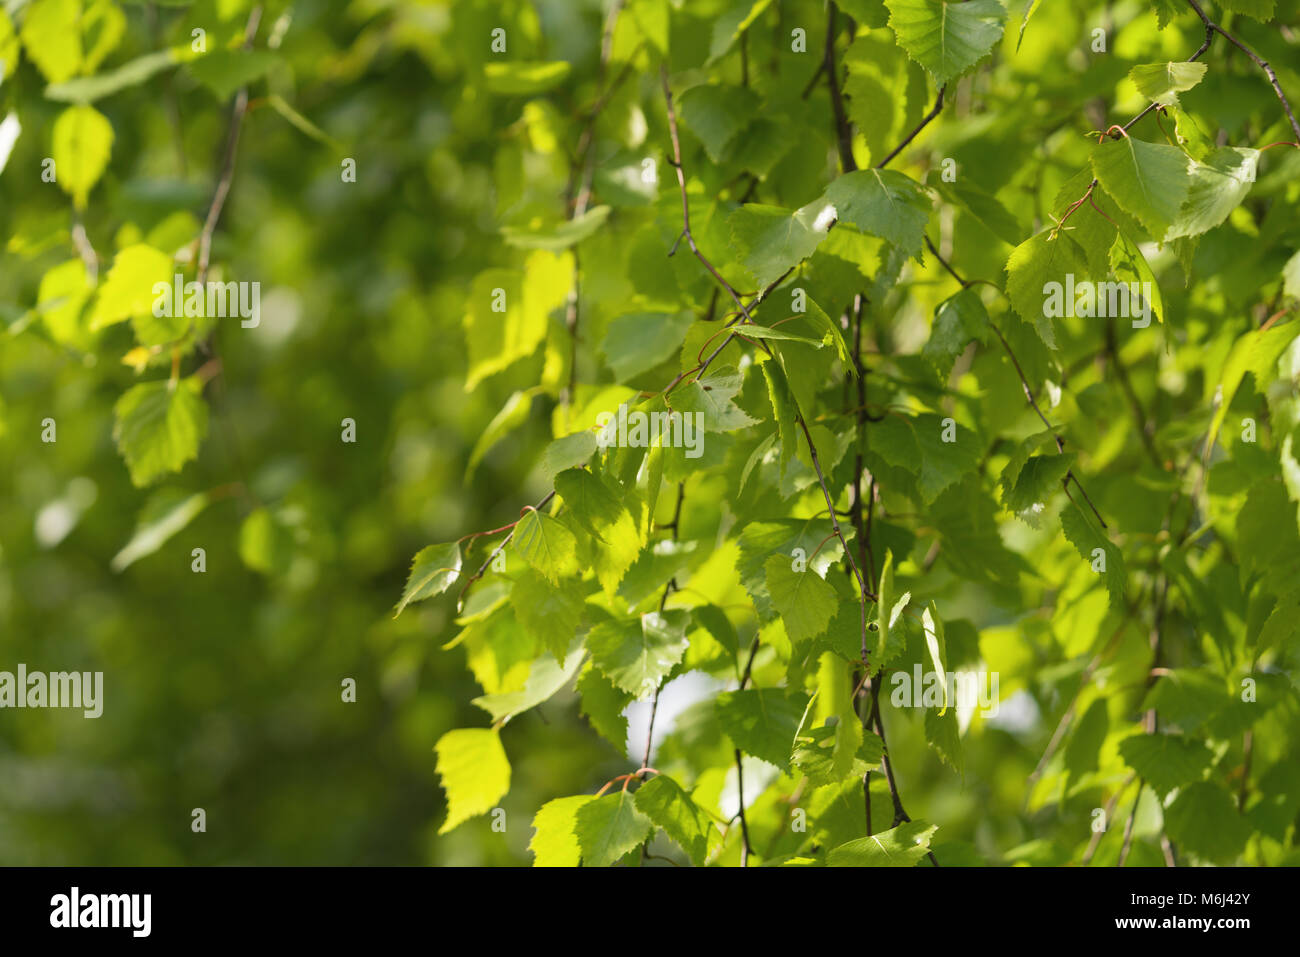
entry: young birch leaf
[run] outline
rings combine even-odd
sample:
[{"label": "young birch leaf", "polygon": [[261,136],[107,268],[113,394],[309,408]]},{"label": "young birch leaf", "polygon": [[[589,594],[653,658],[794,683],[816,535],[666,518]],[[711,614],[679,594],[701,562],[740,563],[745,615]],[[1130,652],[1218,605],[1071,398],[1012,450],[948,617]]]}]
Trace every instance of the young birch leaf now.
[{"label": "young birch leaf", "polygon": [[578,795],[554,799],[544,804],[533,818],[532,826],[535,832],[528,846],[534,855],[533,867],[577,867],[581,861],[581,851],[575,831],[578,811],[596,798],[590,795]]},{"label": "young birch leaf", "polygon": [[929,849],[931,837],[938,830],[938,825],[928,825],[922,821],[911,821],[871,836],[857,839],[840,845],[829,852],[826,863],[830,866],[873,867],[885,866],[898,867],[912,867],[925,857]]},{"label": "young birch leaf", "polygon": [[[1122,302],[1127,302],[1128,317],[1135,318],[1141,314],[1147,322],[1153,314],[1158,321],[1163,322],[1164,314],[1164,303],[1159,284],[1145,258],[1136,244],[1121,232],[1117,232],[1110,253],[1111,268],[1117,280],[1130,284],[1124,300],[1116,299],[1117,309],[1113,309],[1108,298],[1106,311],[1111,315],[1124,311]],[[1134,293],[1132,284],[1137,284],[1138,293]]]},{"label": "young birch leaf", "polygon": [[784,555],[772,555],[764,565],[767,588],[773,604],[783,620],[790,640],[796,644],[811,640],[824,632],[837,607],[837,596],[833,587],[812,570],[792,571],[790,559]]},{"label": "young birch leaf", "polygon": [[1110,596],[1112,607],[1119,609],[1123,608],[1126,585],[1123,554],[1089,519],[1076,504],[1068,501],[1061,513],[1061,521],[1065,536],[1084,560],[1096,571],[1104,576],[1105,584]]},{"label": "young birch leaf", "polygon": [[725,733],[740,750],[784,770],[788,771],[796,733],[809,698],[805,693],[780,688],[751,689],[720,693],[715,702],[715,712]]},{"label": "young birch leaf", "polygon": [[649,837],[654,829],[653,822],[637,809],[632,793],[620,790],[594,799],[577,809],[574,828],[584,865],[596,867],[610,866]]},{"label": "young birch leaf", "polygon": [[408,604],[442,594],[459,579],[462,562],[462,557],[458,543],[428,545],[415,555],[401,599],[397,606],[393,618],[398,617]]},{"label": "young birch leaf", "polygon": [[579,710],[589,721],[594,729],[614,747],[620,755],[626,755],[628,734],[628,723],[624,713],[627,707],[635,698],[632,694],[619,689],[598,669],[593,666],[587,668],[579,678],[576,688],[580,696]]},{"label": "young birch leaf", "polygon": [[732,245],[739,259],[755,278],[760,287],[765,287],[787,270],[810,256],[825,237],[836,216],[836,210],[823,200],[818,200],[793,212],[781,207],[751,204],[736,209],[729,218]]},{"label": "young birch leaf", "polygon": [[940,680],[943,691],[943,703],[938,715],[945,714],[950,704],[946,677],[944,632],[942,622],[938,615],[936,605],[932,601],[929,606],[922,611],[922,623],[931,667]]},{"label": "young birch leaf", "polygon": [[1091,155],[1093,172],[1099,183],[1123,210],[1138,219],[1153,237],[1160,239],[1175,221],[1191,187],[1193,161],[1176,147],[1145,142],[1126,135],[1117,140],[1109,140],[1093,146]]},{"label": "young birch leaf", "polygon": [[1207,68],[1203,62],[1167,62],[1163,63],[1137,65],[1130,70],[1129,76],[1136,86],[1140,94],[1148,100],[1161,106],[1171,106],[1179,104],[1177,93],[1187,91],[1196,86],[1205,75]]},{"label": "young birch leaf", "polygon": [[107,167],[114,138],[112,126],[106,118],[91,106],[82,104],[70,107],[59,115],[53,126],[53,158],[59,187],[73,198],[74,206],[79,210],[85,209],[90,191],[99,180]]},{"label": "young birch leaf", "polygon": [[617,382],[626,382],[638,375],[653,369],[680,349],[688,330],[694,321],[694,314],[687,310],[675,313],[657,312],[630,313],[616,317],[609,324],[600,348]]},{"label": "young birch leaf", "polygon": [[212,500],[208,493],[188,494],[174,490],[168,489],[159,491],[146,503],[138,518],[135,532],[125,546],[115,555],[110,564],[113,571],[120,573],[136,561],[155,552],[203,511]]},{"label": "young birch leaf", "polygon": [[202,383],[192,376],[178,381],[174,387],[166,380],[138,384],[127,391],[114,406],[115,419],[114,436],[119,450],[125,459],[133,482],[138,487],[148,485],[166,473],[180,471],[185,464],[197,456],[200,443],[208,429],[208,408],[201,395]]},{"label": "young birch leaf", "polygon": [[1260,152],[1254,149],[1223,147],[1214,150],[1193,167],[1191,184],[1186,199],[1175,220],[1163,237],[1165,241],[1202,234],[1224,222],[1232,211],[1239,206],[1251,189],[1255,181]]},{"label": "young birch leaf", "polygon": [[35,0],[24,9],[21,36],[28,57],[38,68],[49,83],[56,84],[69,79],[77,73],[82,63],[82,32],[81,27],[82,7],[79,0]]},{"label": "young birch leaf", "polygon": [[937,86],[942,86],[972,67],[992,50],[1002,36],[1006,11],[998,0],[967,0],[963,2],[943,2],[935,0],[884,0],[890,12],[889,25],[894,31],[900,46],[931,73]]},{"label": "young birch leaf", "polygon": [[1265,22],[1273,18],[1276,0],[1219,0],[1218,4],[1222,9],[1243,14],[1261,22]]},{"label": "young birch leaf", "polygon": [[779,363],[768,361],[761,364],[771,403],[774,411],[781,447],[781,463],[783,468],[797,453],[799,446],[799,437],[796,424],[797,407],[784,372]]},{"label": "young birch leaf", "polygon": [[636,808],[640,811],[682,848],[695,866],[703,866],[707,855],[709,835],[712,829],[708,816],[695,803],[690,796],[670,777],[660,774],[640,786],[634,796]]},{"label": "young birch leaf", "polygon": [[1214,781],[1198,781],[1182,789],[1164,812],[1164,820],[1169,838],[1181,848],[1214,863],[1229,864],[1238,858],[1252,835],[1252,824],[1241,814],[1233,797],[1222,784]]},{"label": "young birch leaf", "polygon": [[[932,200],[923,187],[913,179],[895,170],[857,170],[840,176],[826,190],[824,196],[833,206],[838,221],[855,225],[860,231],[883,239],[896,246],[906,254],[919,259],[927,220],[932,208]],[[961,6],[972,6],[988,0],[971,0]]]},{"label": "young birch leaf", "polygon": [[[558,660],[548,653],[534,659],[523,689],[482,696],[473,699],[472,703],[488,712],[496,725],[504,724],[513,717],[550,699],[572,679],[582,664],[581,640],[574,640],[570,646],[569,653]],[[562,666],[563,657],[569,658],[568,668]]]},{"label": "young birch leaf", "polygon": [[602,478],[585,469],[572,468],[555,475],[555,487],[576,522],[594,537],[597,551],[596,577],[606,592],[612,593],[635,562],[642,549],[642,537],[635,518]]},{"label": "young birch leaf", "polygon": [[577,573],[576,539],[572,532],[556,519],[530,508],[516,525],[513,540],[516,549],[527,562],[555,585],[561,577]]},{"label": "young birch leaf", "polygon": [[[1074,463],[1074,453],[1056,454],[1032,455],[1020,465],[1014,477],[1008,477],[1008,472],[1004,469],[1002,501],[1006,508],[1017,515],[1039,511],[1053,494],[1060,491],[1061,482]],[[1008,469],[1017,464],[1013,460]]]},{"label": "young birch leaf", "polygon": [[1120,741],[1119,751],[1125,762],[1163,797],[1171,791],[1200,779],[1213,762],[1213,756],[1209,749],[1199,741],[1179,735],[1162,733],[1154,734],[1138,733]]},{"label": "young birch leaf", "polygon": [[586,644],[597,667],[619,688],[631,694],[645,697],[652,693],[682,659],[689,644],[686,633],[690,613],[676,608],[662,613],[650,612],[633,619],[609,619],[594,626],[587,635]]},{"label": "young birch leaf", "polygon": [[173,268],[172,256],[143,243],[137,243],[122,249],[116,255],[106,278],[100,287],[89,321],[90,330],[95,331],[137,316],[152,315],[155,300],[154,285],[160,282],[167,282],[170,290]]},{"label": "young birch leaf", "polygon": [[578,579],[567,578],[553,585],[531,568],[525,568],[516,578],[509,598],[520,625],[563,665],[567,651],[576,633],[584,611],[584,592]]},{"label": "young birch leaf", "polygon": [[793,766],[807,776],[812,787],[821,787],[837,784],[850,778],[859,779],[868,771],[879,768],[883,752],[881,740],[874,732],[864,732],[859,721],[855,721],[860,741],[852,760],[846,764],[838,760],[836,749],[840,739],[840,722],[811,729],[800,736],[795,745],[791,758]]},{"label": "young birch leaf", "polygon": [[1050,284],[1057,283],[1062,297],[1067,285],[1067,275],[1088,276],[1088,262],[1084,250],[1065,232],[1059,233],[1054,240],[1046,230],[1024,241],[1011,252],[1005,268],[1007,273],[1006,292],[1014,311],[1036,331],[1043,344],[1050,349],[1056,348],[1055,329],[1052,319],[1073,314],[1073,303],[1060,299],[1061,310],[1056,309]]},{"label": "young birch leaf", "polygon": [[496,729],[457,729],[444,734],[436,744],[437,770],[447,795],[448,807],[447,819],[437,833],[444,835],[468,819],[490,811],[509,789],[511,769]]}]

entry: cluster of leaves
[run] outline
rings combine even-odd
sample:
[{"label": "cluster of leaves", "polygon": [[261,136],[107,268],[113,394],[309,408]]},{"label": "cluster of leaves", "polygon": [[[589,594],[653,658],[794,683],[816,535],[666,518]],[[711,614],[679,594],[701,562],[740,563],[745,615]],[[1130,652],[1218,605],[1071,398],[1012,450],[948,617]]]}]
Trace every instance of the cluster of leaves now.
[{"label": "cluster of leaves", "polygon": [[[449,801],[444,833],[498,806],[512,785],[508,723],[548,703],[579,712],[616,751],[624,770],[603,785],[597,768],[534,813],[534,862],[542,866],[658,859],[658,834],[694,864],[1294,863],[1300,702],[1293,685],[1300,603],[1300,133],[1285,93],[1300,90],[1286,3],[1067,3],[1018,29],[1000,0],[626,0],[586,14],[583,31],[564,41],[572,15],[524,4],[457,4],[443,66],[460,80],[462,149],[484,149],[496,196],[498,258],[465,291],[466,389],[499,391],[469,468],[489,468],[546,410],[551,439],[528,483],[546,492],[513,523],[417,555],[399,609],[445,593],[458,594],[458,634],[491,726],[448,731],[436,746]],[[914,671],[973,671],[998,676],[1002,718],[946,696],[921,708],[891,708],[892,679]],[[1044,309],[1050,283],[1141,282],[1150,325],[1084,308]],[[598,442],[602,413],[699,414],[700,454],[669,441]],[[692,671],[707,688],[666,729],[653,729],[663,689]],[[646,745],[629,744],[627,715],[634,702],[649,706]]]},{"label": "cluster of leaves", "polygon": [[[131,57],[111,69],[104,67],[128,38],[127,12],[113,0],[35,0],[0,10],[0,59],[4,79],[31,80],[16,72],[26,58],[44,84],[40,99],[59,108],[44,130],[49,148],[39,167],[21,173],[54,184],[72,200],[73,229],[46,220],[11,237],[6,252],[28,262],[46,260],[51,247],[63,247],[70,256],[44,268],[32,305],[6,309],[10,334],[30,332],[66,355],[92,365],[101,357],[131,368],[138,380],[115,401],[113,437],[135,487],[155,486],[196,459],[209,430],[209,410],[203,387],[222,370],[215,339],[219,322],[235,325],[247,318],[223,290],[256,281],[210,263],[210,249],[230,185],[240,127],[249,108],[249,85],[266,83],[268,94],[259,101],[317,140],[328,142],[328,137],[291,107],[280,92],[292,80],[288,67],[272,49],[252,49],[260,22],[273,11],[252,3],[201,5],[172,3],[164,26],[157,11],[151,12],[157,49]],[[175,82],[205,93],[215,116],[224,116],[228,127],[224,161],[206,192],[211,201],[201,219],[192,210],[196,184],[167,183],[144,215],[116,221],[112,252],[97,250],[83,223],[92,197],[109,170],[116,137],[104,103],[146,84],[158,84],[176,111]],[[215,500],[230,494],[230,486],[187,496],[170,487],[157,491],[141,510],[138,530],[112,562],[117,572],[158,549]],[[240,552],[249,568],[267,572],[284,563],[285,551],[307,532],[295,510],[257,508],[246,517],[240,532]],[[27,94],[16,82],[0,145],[0,172],[36,111],[19,109]],[[222,284],[223,310],[209,314],[216,300],[203,292],[209,282]],[[175,290],[160,307],[159,284]],[[184,145],[178,145],[178,164],[185,171]]]}]

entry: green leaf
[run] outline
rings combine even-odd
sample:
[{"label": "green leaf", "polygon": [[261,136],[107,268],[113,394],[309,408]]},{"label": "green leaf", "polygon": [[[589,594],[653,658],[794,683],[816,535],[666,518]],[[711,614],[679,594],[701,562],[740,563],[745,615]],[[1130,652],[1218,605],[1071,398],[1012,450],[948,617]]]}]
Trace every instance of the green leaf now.
[{"label": "green leaf", "polygon": [[1255,378],[1257,387],[1263,388],[1276,377],[1276,366],[1280,357],[1297,337],[1297,327],[1293,324],[1285,324],[1265,330],[1261,329],[1248,331],[1235,342],[1224,364],[1218,383],[1219,400],[1208,434],[1207,447],[1213,446],[1233,398],[1246,374],[1251,373]]},{"label": "green leaf", "polygon": [[459,579],[462,565],[462,558],[458,542],[427,546],[415,555],[401,599],[396,608],[394,617],[398,616],[408,604],[440,595]]},{"label": "green leaf", "polygon": [[[919,258],[926,224],[932,207],[931,197],[920,184],[897,171],[872,169],[855,171],[842,175],[832,182],[823,197],[833,205],[839,222],[852,224],[864,233],[884,239],[908,255]],[[969,0],[964,6],[972,6],[993,0]],[[924,2],[924,0],[907,0],[907,2]]]},{"label": "green leaf", "polygon": [[484,70],[487,89],[491,93],[507,95],[533,95],[546,92],[565,82],[571,71],[571,64],[565,61],[530,62],[515,61],[486,63]]},{"label": "green leaf", "polygon": [[581,861],[581,852],[576,834],[577,812],[595,799],[592,795],[578,795],[554,799],[543,805],[531,821],[535,832],[528,847],[534,854],[534,867],[577,867]]},{"label": "green leaf", "polygon": [[796,423],[797,411],[795,400],[784,371],[779,362],[763,362],[761,366],[768,389],[768,394],[774,410],[781,447],[781,462],[783,467],[798,454],[800,441]]},{"label": "green leaf", "polygon": [[187,64],[186,70],[201,84],[213,92],[220,101],[227,101],[240,89],[263,77],[278,61],[278,57],[269,51],[257,50],[215,50]]},{"label": "green leaf", "polygon": [[527,633],[537,638],[543,647],[563,665],[567,651],[575,636],[584,611],[584,594],[581,584],[575,579],[564,579],[556,586],[530,568],[526,568],[517,575],[509,598],[520,624]]},{"label": "green leaf", "polygon": [[837,765],[835,750],[842,722],[811,729],[797,738],[791,759],[793,766],[807,776],[812,787],[821,787],[837,784],[850,778],[859,779],[869,771],[879,768],[883,752],[881,738],[872,732],[863,733],[861,725],[857,724],[860,742],[850,761]]},{"label": "green leaf", "polygon": [[715,712],[725,733],[741,751],[784,770],[789,770],[795,737],[809,697],[802,692],[779,688],[751,689],[721,693],[716,699]]},{"label": "green leaf", "polygon": [[201,396],[202,384],[196,377],[188,377],[177,382],[161,381],[138,384],[127,391],[115,404],[114,439],[129,468],[132,481],[137,487],[148,485],[166,473],[179,471],[188,462],[197,457],[199,445],[208,430],[208,408]]},{"label": "green leaf", "polygon": [[435,745],[438,773],[447,796],[448,809],[447,818],[437,833],[448,833],[465,821],[490,811],[510,789],[511,769],[496,729],[458,729],[445,733]]},{"label": "green leaf", "polygon": [[89,320],[89,329],[95,331],[136,316],[151,315],[156,298],[153,287],[158,283],[167,283],[169,300],[172,280],[173,262],[170,256],[148,245],[140,243],[127,246],[118,252],[105,280],[101,286]]},{"label": "green leaf", "polygon": [[1145,734],[1139,733],[1120,741],[1119,750],[1126,763],[1163,797],[1173,790],[1199,780],[1209,768],[1213,760],[1213,755],[1206,746],[1199,741],[1174,734]]},{"label": "green leaf", "polygon": [[1006,292],[1015,312],[1038,333],[1039,339],[1049,348],[1056,347],[1053,308],[1049,308],[1052,302],[1052,283],[1060,284],[1064,316],[1073,315],[1074,302],[1065,301],[1064,290],[1073,286],[1067,281],[1067,276],[1083,277],[1089,275],[1088,262],[1083,249],[1064,231],[1052,239],[1048,231],[1042,231],[1027,239],[1012,251],[1006,265],[1007,278]]},{"label": "green leaf", "polygon": [[890,12],[889,24],[895,33],[899,44],[911,57],[927,69],[939,87],[964,73],[989,53],[1002,37],[1006,11],[998,0],[967,0],[963,2],[937,2],[933,0],[884,0]]},{"label": "green leaf", "polygon": [[678,99],[683,123],[699,139],[714,162],[722,162],[728,157],[728,149],[739,134],[757,115],[758,98],[748,87],[702,84],[685,91]]},{"label": "green leaf", "polygon": [[1040,0],[1026,0],[1023,17],[1017,38],[1016,51],[1019,51],[1025,31],[1030,19],[1040,4]]},{"label": "green leaf", "polygon": [[[965,429],[937,415],[927,413],[914,417],[913,422],[917,441],[921,454],[921,465],[917,485],[923,499],[927,503],[932,502],[946,489],[977,469],[982,450],[977,437],[969,429]],[[951,441],[946,440],[945,436],[951,437]]]},{"label": "green leaf", "polygon": [[634,516],[604,480],[585,469],[568,469],[555,476],[555,488],[569,510],[574,521],[594,537],[598,554],[596,568],[597,578],[608,593],[617,587],[640,554],[643,542]]},{"label": "green leaf", "polygon": [[513,541],[515,549],[528,563],[554,584],[563,576],[574,574],[579,569],[576,554],[576,537],[559,520],[530,508],[515,526]]},{"label": "green leaf", "polygon": [[1273,18],[1276,0],[1218,0],[1218,6],[1225,10],[1243,14],[1259,21],[1264,22]]},{"label": "green leaf", "polygon": [[[1153,314],[1157,320],[1163,323],[1165,308],[1159,284],[1145,258],[1136,244],[1121,232],[1117,232],[1110,253],[1111,268],[1117,280],[1130,284],[1127,300],[1118,301],[1122,312],[1126,301],[1130,318],[1142,315],[1147,322]],[[1132,283],[1138,284],[1139,293],[1134,296]]]},{"label": "green leaf", "polygon": [[732,246],[739,259],[754,277],[759,287],[767,286],[790,268],[812,255],[834,222],[836,211],[822,198],[792,212],[782,207],[749,204],[736,209],[728,219]]},{"label": "green leaf", "polygon": [[[492,717],[494,725],[502,725],[517,715],[547,701],[572,680],[582,665],[581,641],[573,640],[567,656],[561,655],[559,661],[549,653],[534,660],[523,688],[515,691],[486,695],[473,699],[472,703],[488,712]],[[562,663],[566,656],[570,661],[565,668]]]},{"label": "green leaf", "polygon": [[597,453],[597,437],[590,429],[566,435],[552,441],[542,453],[539,465],[542,472],[552,482],[559,473],[583,465]]},{"label": "green leaf", "polygon": [[1231,864],[1243,852],[1252,832],[1251,824],[1239,813],[1231,796],[1220,783],[1209,781],[1198,781],[1183,789],[1164,811],[1165,828],[1169,838],[1182,850],[1187,851],[1214,863]]},{"label": "green leaf", "polygon": [[104,116],[92,107],[83,104],[70,107],[60,113],[54,122],[52,137],[55,175],[60,188],[73,198],[74,205],[79,210],[86,208],[89,193],[102,176],[107,167],[114,138],[112,126]]},{"label": "green leaf", "polygon": [[[1032,455],[1021,464],[1013,460],[1003,472],[1003,485],[1002,502],[1011,511],[1017,514],[1041,511],[1053,495],[1060,491],[1061,483],[1074,464],[1075,457],[1073,453],[1058,454]],[[1015,465],[1019,465],[1015,476],[1009,476],[1008,472]]]},{"label": "green leaf", "polygon": [[1191,187],[1193,162],[1180,150],[1172,146],[1144,142],[1125,134],[1118,141],[1109,139],[1093,147],[1091,156],[1094,175],[1104,189],[1124,211],[1137,218],[1154,238],[1162,238],[1177,218]]},{"label": "green leaf", "polygon": [[[1065,536],[1085,561],[1099,573],[1104,575],[1105,583],[1113,608],[1123,609],[1126,585],[1126,577],[1122,553],[1091,521],[1078,506],[1071,501],[1065,505],[1061,513],[1061,521]],[[1097,554],[1099,548],[1103,554]],[[1100,567],[1104,561],[1104,570]]]},{"label": "green leaf", "polygon": [[163,70],[175,65],[178,61],[177,53],[172,50],[161,50],[138,57],[107,73],[89,77],[80,77],[47,86],[45,93],[46,98],[51,100],[76,103],[89,103],[127,88],[141,84]]},{"label": "green leaf", "polygon": [[633,695],[619,689],[595,667],[589,667],[581,675],[576,685],[580,698],[580,712],[587,717],[593,728],[613,746],[621,756],[627,756],[628,724],[624,712],[634,699]]},{"label": "green leaf", "polygon": [[80,0],[34,0],[24,10],[21,37],[29,59],[37,66],[48,82],[55,84],[68,80],[78,72],[82,63],[82,35],[80,21],[82,13]]},{"label": "green leaf", "polygon": [[[20,49],[19,38],[14,29],[13,23],[5,9],[0,8],[0,84],[12,75],[17,68],[20,57]],[[0,149],[0,173],[5,166],[3,158],[4,151]]]},{"label": "green leaf", "polygon": [[471,480],[478,466],[489,451],[507,435],[527,422],[532,405],[534,390],[514,391],[502,407],[478,437],[468,459],[465,474],[467,483]]},{"label": "green leaf", "polygon": [[639,786],[634,796],[636,808],[660,828],[685,851],[692,863],[698,867],[704,864],[708,850],[708,841],[712,826],[706,814],[674,780],[666,775],[660,774]]},{"label": "green leaf", "polygon": [[739,653],[739,637],[735,627],[720,607],[708,603],[692,609],[692,616],[697,624],[711,635],[717,642],[734,656]]},{"label": "green leaf", "polygon": [[[982,341],[987,335],[990,324],[989,316],[977,290],[972,287],[967,287],[940,303],[936,308],[930,337],[923,348],[922,353],[945,378],[950,374],[955,361],[971,340]],[[871,436],[872,447],[875,447],[875,428]],[[889,464],[902,465],[893,461]]]},{"label": "green leaf", "polygon": [[638,375],[653,369],[679,351],[695,316],[689,310],[674,313],[656,312],[624,314],[610,321],[601,349],[617,382],[626,382]]},{"label": "green leaf", "polygon": [[1161,106],[1171,106],[1179,104],[1177,93],[1188,91],[1197,85],[1204,77],[1207,67],[1203,62],[1166,62],[1161,63],[1136,65],[1130,70],[1129,76],[1142,96],[1148,100]]},{"label": "green leaf", "polygon": [[780,554],[771,556],[764,565],[766,582],[773,604],[782,618],[790,640],[797,644],[810,640],[823,633],[836,610],[837,596],[834,588],[815,572],[810,570],[794,571],[789,557]]},{"label": "green leaf", "polygon": [[1203,234],[1224,222],[1232,211],[1239,206],[1251,189],[1255,181],[1260,152],[1254,149],[1223,147],[1214,150],[1192,168],[1192,178],[1187,197],[1174,221],[1164,236],[1164,241]]},{"label": "green leaf", "polygon": [[738,391],[742,380],[740,375],[732,370],[718,372],[705,379],[685,382],[674,389],[668,396],[668,403],[672,411],[687,414],[699,413],[704,432],[725,432],[750,426],[758,423],[731,400]]},{"label": "green leaf", "polygon": [[629,619],[611,619],[598,623],[587,635],[587,646],[597,667],[620,689],[640,697],[648,697],[682,659],[689,644],[686,634],[690,614],[682,610],[670,610],[663,613],[651,612]]},{"label": "green leaf", "polygon": [[1100,767],[1099,756],[1109,730],[1109,719],[1106,700],[1098,697],[1089,707],[1076,724],[1064,751],[1064,766],[1075,779],[1096,770]]},{"label": "green leaf", "polygon": [[913,867],[928,854],[931,837],[938,829],[938,825],[928,825],[923,821],[911,821],[879,833],[842,844],[829,851],[827,861],[828,866],[873,867],[887,866],[894,867]]},{"label": "green leaf", "polygon": [[154,553],[198,516],[213,501],[208,493],[189,494],[175,490],[160,490],[151,497],[141,511],[132,537],[122,549],[113,557],[110,566],[114,572],[121,572],[140,559]]},{"label": "green leaf", "polygon": [[945,644],[942,620],[938,617],[937,607],[932,601],[929,606],[922,611],[922,622],[930,666],[935,674],[940,678],[943,691],[943,704],[939,712],[940,717],[946,713],[950,704],[946,677],[947,673],[945,662]]},{"label": "green leaf", "polygon": [[505,226],[501,228],[502,237],[507,244],[516,248],[542,250],[556,252],[566,249],[594,235],[608,218],[611,208],[606,205],[591,207],[581,215],[561,222],[544,223],[540,222],[532,223],[525,227]]},{"label": "green leaf", "polygon": [[654,830],[653,822],[637,809],[632,793],[620,790],[594,799],[577,809],[574,828],[584,865],[595,867],[610,866],[647,839]]}]

